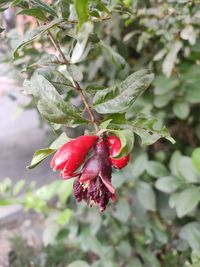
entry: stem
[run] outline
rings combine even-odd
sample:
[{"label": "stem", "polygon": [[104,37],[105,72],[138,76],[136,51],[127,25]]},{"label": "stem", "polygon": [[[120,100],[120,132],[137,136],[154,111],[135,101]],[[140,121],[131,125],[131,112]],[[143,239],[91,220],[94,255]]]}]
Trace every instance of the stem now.
[{"label": "stem", "polygon": [[[73,86],[75,86],[76,91],[77,91],[81,98],[85,106],[85,108],[90,117],[92,123],[97,133],[99,130],[99,128],[96,122],[94,114],[87,100],[85,95],[84,94],[82,89],[77,81],[75,81],[72,79]],[[55,48],[59,53],[63,60],[65,65],[68,66],[70,65],[70,63],[65,56],[61,49],[59,44],[55,38],[53,36],[50,30],[48,30],[48,36],[50,40]]]}]

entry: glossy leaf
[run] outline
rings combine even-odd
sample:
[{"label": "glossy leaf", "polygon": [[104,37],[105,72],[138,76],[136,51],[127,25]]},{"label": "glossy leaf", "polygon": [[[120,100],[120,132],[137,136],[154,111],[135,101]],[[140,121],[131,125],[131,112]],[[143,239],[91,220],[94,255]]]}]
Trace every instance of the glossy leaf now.
[{"label": "glossy leaf", "polygon": [[30,165],[26,167],[29,169],[31,169],[35,167],[39,164],[50,155],[55,151],[54,149],[46,148],[38,150],[34,153],[34,154]]},{"label": "glossy leaf", "polygon": [[[160,127],[159,123],[160,124],[157,118],[149,116],[146,116],[142,114],[140,115],[138,115],[134,120],[132,124],[133,127],[133,131],[140,137],[142,142],[141,143],[142,146],[150,145],[154,143],[161,138],[164,138],[168,140],[172,143],[173,143],[174,145],[175,141],[170,135],[166,127],[161,125]],[[159,125],[159,127],[156,126]]]},{"label": "glossy leaf", "polygon": [[124,81],[118,84],[100,91],[98,91],[94,97],[93,102],[95,108],[97,112],[104,114],[108,113],[113,113],[122,112],[126,111],[143,92],[148,88],[152,81],[154,76],[153,74],[149,74],[147,70],[142,70],[137,72],[136,72],[127,77]]},{"label": "glossy leaf", "polygon": [[31,0],[31,5],[32,3],[33,7],[36,7],[42,10],[43,11],[48,13],[54,17],[57,17],[57,14],[55,10],[48,4],[44,3],[44,1],[38,0]]},{"label": "glossy leaf", "polygon": [[87,22],[83,24],[78,34],[77,38],[77,42],[73,50],[71,57],[71,63],[74,64],[82,61],[87,55],[90,49],[90,45],[89,47],[88,42],[89,35],[92,31],[93,29],[93,25],[91,22]]},{"label": "glossy leaf", "polygon": [[79,30],[80,28],[84,22],[88,21],[89,17],[88,6],[89,0],[74,0],[74,4],[76,12],[79,22]]},{"label": "glossy leaf", "polygon": [[73,107],[72,107],[62,99],[61,95],[57,92],[54,86],[46,79],[41,75],[36,73],[34,73],[31,78],[30,80],[26,80],[24,83],[25,91],[28,94],[33,95],[34,98],[36,102],[37,107],[42,116],[47,120],[54,123],[63,124],[69,123],[69,122],[74,120],[75,119],[81,122],[82,122],[86,121],[80,117],[77,113]]},{"label": "glossy leaf", "polygon": [[17,15],[24,15],[31,16],[42,21],[47,21],[46,17],[45,16],[45,15],[41,9],[37,8],[32,8],[30,9],[24,9],[17,13]]}]

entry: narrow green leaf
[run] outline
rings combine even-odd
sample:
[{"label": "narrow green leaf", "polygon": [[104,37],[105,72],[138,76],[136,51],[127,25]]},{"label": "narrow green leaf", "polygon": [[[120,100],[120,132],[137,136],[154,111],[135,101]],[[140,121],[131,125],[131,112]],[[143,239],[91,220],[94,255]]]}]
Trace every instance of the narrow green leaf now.
[{"label": "narrow green leaf", "polygon": [[54,17],[58,17],[58,16],[55,10],[48,4],[47,4],[40,0],[31,0],[31,5],[32,3],[33,7],[36,7],[40,9],[45,12],[49,13],[50,14]]},{"label": "narrow green leaf", "polygon": [[29,169],[31,169],[35,167],[39,164],[50,155],[55,151],[55,149],[46,148],[38,150],[37,150],[34,154],[30,165],[26,167]]},{"label": "narrow green leaf", "polygon": [[85,22],[80,29],[79,33],[78,31],[77,42],[73,50],[71,57],[71,63],[74,64],[75,64],[82,61],[87,55],[91,47],[90,46],[88,43],[89,34],[92,32],[93,28],[93,24],[90,22]]},{"label": "narrow green leaf", "polygon": [[47,21],[46,17],[45,16],[45,15],[41,9],[37,8],[32,8],[30,9],[24,9],[16,14],[19,15],[24,15],[31,16],[39,20],[43,21]]},{"label": "narrow green leaf", "polygon": [[15,60],[18,56],[19,49],[20,49],[26,45],[30,43],[35,39],[42,34],[43,34],[48,30],[54,27],[59,25],[62,21],[63,23],[63,19],[56,19],[52,21],[49,24],[40,26],[32,31],[27,33],[22,43],[20,43],[14,51],[13,53],[13,57]]},{"label": "narrow green leaf", "polygon": [[147,70],[142,70],[137,72],[136,72],[127,77],[124,81],[118,84],[113,86],[97,92],[93,100],[94,106],[97,112],[104,114],[109,113],[115,113],[122,112],[126,111],[143,92],[148,88],[152,81],[154,77],[153,73],[149,75]]},{"label": "narrow green leaf", "polygon": [[79,22],[79,30],[80,28],[84,22],[88,21],[89,17],[88,6],[89,0],[74,0],[74,4],[76,12]]},{"label": "narrow green leaf", "polygon": [[23,188],[25,184],[25,180],[21,180],[19,181],[15,184],[15,185],[13,189],[13,193],[15,197],[16,196],[20,193]]}]

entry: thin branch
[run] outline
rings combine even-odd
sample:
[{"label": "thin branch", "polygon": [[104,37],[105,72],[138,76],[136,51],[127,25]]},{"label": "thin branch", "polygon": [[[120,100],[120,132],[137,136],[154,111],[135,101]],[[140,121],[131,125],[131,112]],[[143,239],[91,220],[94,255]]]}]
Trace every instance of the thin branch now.
[{"label": "thin branch", "polygon": [[[91,122],[94,126],[95,130],[98,131],[99,129],[99,128],[96,122],[94,114],[91,108],[88,103],[86,98],[78,82],[73,80],[73,85],[80,96],[84,104],[88,114],[89,114]],[[50,40],[55,48],[59,53],[63,60],[65,65],[68,66],[70,65],[70,63],[65,56],[61,49],[59,44],[55,38],[53,36],[50,30],[48,30],[48,36]]]}]

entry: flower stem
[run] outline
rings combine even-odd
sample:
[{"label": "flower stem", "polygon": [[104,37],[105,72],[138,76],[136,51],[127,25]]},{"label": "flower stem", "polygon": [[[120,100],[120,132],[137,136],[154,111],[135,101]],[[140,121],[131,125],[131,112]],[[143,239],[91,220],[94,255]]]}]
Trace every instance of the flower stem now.
[{"label": "flower stem", "polygon": [[[94,114],[87,100],[85,95],[84,94],[82,89],[77,81],[74,81],[72,78],[73,82],[73,86],[74,85],[76,90],[80,96],[83,103],[84,103],[85,107],[85,108],[87,112],[90,117],[91,123],[92,123],[94,127],[97,132],[99,131],[99,128],[96,122]],[[52,34],[50,30],[48,30],[48,36],[51,42],[55,48],[59,53],[63,60],[65,65],[68,66],[70,65],[70,63],[65,56],[61,49],[59,44]]]}]

